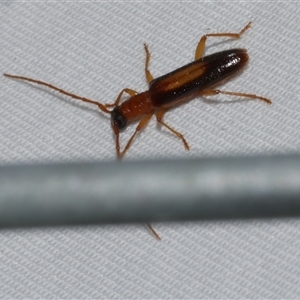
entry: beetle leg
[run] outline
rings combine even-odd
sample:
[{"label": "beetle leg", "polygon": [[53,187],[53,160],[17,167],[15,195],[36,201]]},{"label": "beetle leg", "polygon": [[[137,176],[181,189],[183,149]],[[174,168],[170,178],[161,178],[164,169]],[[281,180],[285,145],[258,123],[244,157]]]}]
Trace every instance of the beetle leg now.
[{"label": "beetle leg", "polygon": [[201,91],[200,94],[202,96],[207,96],[221,94],[231,95],[235,96],[239,96],[248,98],[261,100],[269,104],[271,104],[272,103],[270,99],[260,96],[253,94],[244,93],[236,92],[232,92],[217,90],[203,90],[205,91]]},{"label": "beetle leg", "polygon": [[205,47],[205,42],[206,44],[207,37],[227,37],[237,39],[241,38],[241,37],[246,30],[250,28],[252,22],[250,22],[238,33],[234,33],[228,32],[230,33],[213,33],[207,34],[202,36],[197,46],[195,53],[195,60],[196,60],[200,59],[203,55]]},{"label": "beetle leg", "polygon": [[149,115],[144,116],[139,123],[136,128],[135,131],[128,141],[123,151],[120,151],[119,140],[119,135],[117,132],[116,137],[116,147],[118,159],[120,159],[121,160],[127,151],[130,147],[137,133],[146,127],[149,121],[153,114],[149,114]]},{"label": "beetle leg", "polygon": [[114,103],[110,104],[105,104],[105,107],[114,107],[119,105],[121,98],[124,93],[126,93],[130,96],[132,97],[133,96],[137,94],[138,94],[138,92],[134,90],[127,88],[126,88],[122,90],[119,94]]},{"label": "beetle leg", "polygon": [[150,223],[146,223],[146,225],[155,238],[160,241],[161,239],[161,238],[154,228],[152,226]]},{"label": "beetle leg", "polygon": [[145,74],[148,84],[150,84],[153,79],[154,79],[152,75],[149,70],[149,64],[151,55],[149,50],[147,44],[144,44],[144,48],[146,53],[145,68]]},{"label": "beetle leg", "polygon": [[183,135],[168,125],[162,120],[164,115],[167,110],[165,109],[161,109],[156,112],[156,116],[157,122],[165,127],[169,130],[179,138],[181,139],[183,143],[186,150],[189,150],[189,146]]}]

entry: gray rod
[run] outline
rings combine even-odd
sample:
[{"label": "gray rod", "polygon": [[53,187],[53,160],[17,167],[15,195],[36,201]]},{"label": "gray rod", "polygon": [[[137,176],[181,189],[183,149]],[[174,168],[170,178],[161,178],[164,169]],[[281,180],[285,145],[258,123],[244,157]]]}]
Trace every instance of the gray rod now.
[{"label": "gray rod", "polygon": [[165,160],[157,161],[96,163],[8,166],[0,166],[0,227],[62,225],[125,222],[134,222],[244,218],[300,216],[300,156],[288,156],[221,158],[182,160]]}]

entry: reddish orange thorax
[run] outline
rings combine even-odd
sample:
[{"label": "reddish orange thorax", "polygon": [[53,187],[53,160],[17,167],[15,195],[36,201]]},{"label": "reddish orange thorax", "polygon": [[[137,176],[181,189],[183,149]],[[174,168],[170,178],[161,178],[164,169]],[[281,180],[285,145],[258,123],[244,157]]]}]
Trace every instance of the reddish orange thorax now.
[{"label": "reddish orange thorax", "polygon": [[142,115],[146,115],[151,113],[155,110],[151,102],[151,99],[148,91],[146,91],[139,94],[135,95],[131,97],[127,100],[122,103],[119,108],[121,113],[128,122],[133,121],[136,119],[140,118]]}]

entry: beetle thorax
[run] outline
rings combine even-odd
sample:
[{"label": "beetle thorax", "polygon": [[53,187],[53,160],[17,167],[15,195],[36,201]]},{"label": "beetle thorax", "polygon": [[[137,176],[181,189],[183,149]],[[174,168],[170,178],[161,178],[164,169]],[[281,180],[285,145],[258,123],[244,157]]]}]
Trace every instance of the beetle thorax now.
[{"label": "beetle thorax", "polygon": [[119,107],[119,111],[124,117],[128,122],[133,121],[136,119],[138,119],[144,115],[146,115],[152,113],[154,109],[149,96],[149,92],[147,91],[142,93],[135,95],[131,97],[127,100],[122,103]]}]

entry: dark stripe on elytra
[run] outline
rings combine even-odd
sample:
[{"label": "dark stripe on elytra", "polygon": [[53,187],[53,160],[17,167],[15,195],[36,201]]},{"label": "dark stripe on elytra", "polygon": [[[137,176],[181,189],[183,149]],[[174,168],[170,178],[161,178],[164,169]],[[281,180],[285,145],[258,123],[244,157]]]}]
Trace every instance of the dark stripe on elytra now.
[{"label": "dark stripe on elytra", "polygon": [[[222,81],[240,70],[245,65],[248,60],[248,56],[245,49],[231,49],[206,56],[163,76],[157,78],[152,81],[150,85],[149,92],[150,92],[153,105],[158,107],[172,105],[172,102],[178,101],[181,98],[187,97],[216,84]],[[170,78],[176,76],[176,73],[182,72],[185,70],[188,75],[190,80],[182,80],[187,83],[180,85],[180,81],[176,88],[168,89],[171,81]],[[194,78],[189,71],[192,66],[194,70],[195,65],[199,65],[199,72],[193,72]]]}]

